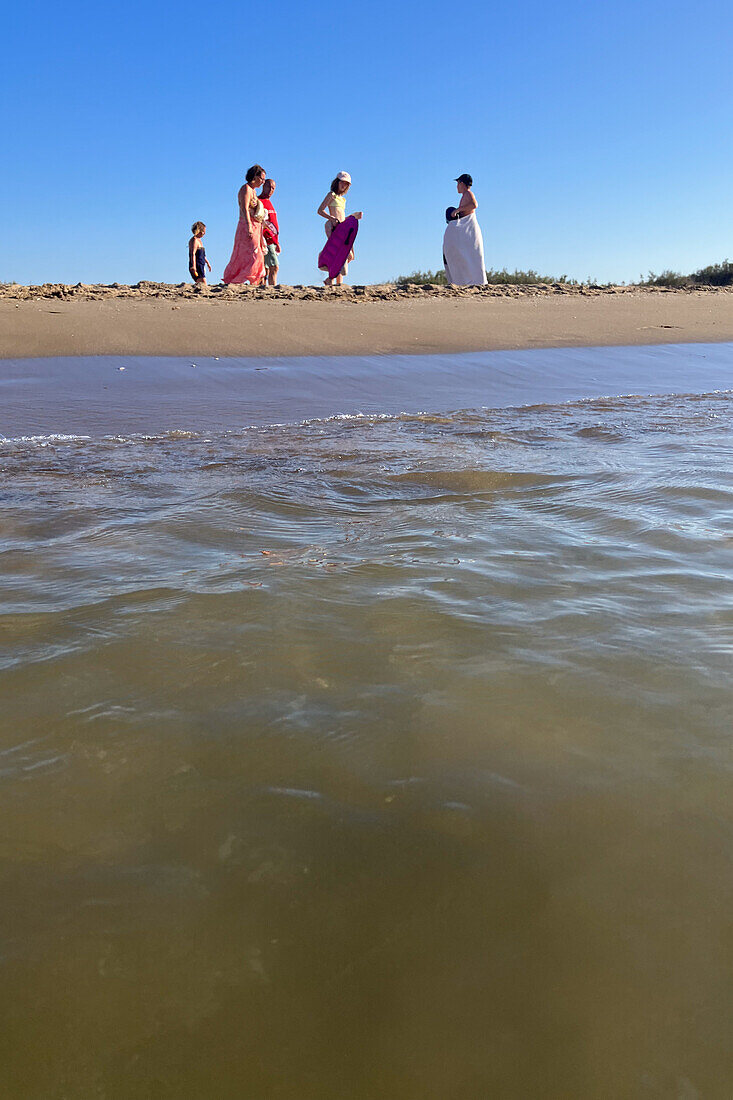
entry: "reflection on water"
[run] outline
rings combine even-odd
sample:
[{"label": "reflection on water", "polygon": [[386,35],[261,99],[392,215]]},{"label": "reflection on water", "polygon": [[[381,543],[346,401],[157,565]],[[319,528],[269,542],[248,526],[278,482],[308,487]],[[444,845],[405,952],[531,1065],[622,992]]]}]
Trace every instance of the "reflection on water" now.
[{"label": "reflection on water", "polygon": [[286,426],[6,441],[2,446],[0,649],[1,1063],[8,1097],[330,1100],[569,1097],[728,1097],[733,1090],[731,1046],[731,647],[733,643],[731,394],[687,394],[513,408],[322,420]]}]

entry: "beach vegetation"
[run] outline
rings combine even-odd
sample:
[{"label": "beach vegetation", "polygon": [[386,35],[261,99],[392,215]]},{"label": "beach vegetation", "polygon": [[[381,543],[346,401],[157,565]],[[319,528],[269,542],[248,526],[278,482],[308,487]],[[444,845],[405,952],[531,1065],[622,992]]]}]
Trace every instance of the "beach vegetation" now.
[{"label": "beach vegetation", "polygon": [[[647,276],[640,275],[637,285],[670,288],[682,288],[698,286],[733,286],[733,261],[726,259],[721,262],[709,265],[689,274],[667,269],[659,273],[650,270]],[[511,271],[505,269],[487,269],[487,283],[494,285],[551,285],[556,284],[573,286],[582,285],[592,287],[608,285],[588,276],[583,282],[564,274],[557,276],[540,274],[533,269]],[[447,282],[444,269],[415,271],[408,275],[402,275],[393,280],[397,286],[416,285],[429,285],[444,286]]]},{"label": "beach vegetation", "polygon": [[396,285],[446,285],[447,281],[444,269],[441,269],[434,272],[432,270],[422,271],[415,271],[408,275],[401,275],[394,280]]},{"label": "beach vegetation", "polygon": [[[511,273],[505,268],[501,270],[490,269],[486,272],[488,284],[499,285],[575,284],[576,280],[571,279],[565,274],[558,276],[541,275],[532,269],[525,271],[515,270]],[[440,269],[434,272],[430,270],[424,271],[415,271],[408,275],[402,275],[393,280],[397,286],[411,285],[446,285],[447,281],[444,269]]]},{"label": "beach vegetation", "polygon": [[720,263],[714,264],[698,270],[692,277],[694,282],[701,285],[725,286],[733,284],[733,263],[727,259]]},{"label": "beach vegetation", "polygon": [[726,259],[721,262],[707,266],[687,275],[670,270],[663,271],[659,274],[650,271],[646,279],[640,276],[640,284],[648,286],[675,287],[704,286],[728,286],[733,285],[733,262]]},{"label": "beach vegetation", "polygon": [[639,285],[646,286],[653,286],[674,288],[675,287],[683,287],[689,284],[689,277],[682,274],[682,273],[667,269],[658,274],[650,270],[646,278],[641,274],[639,278]]},{"label": "beach vegetation", "polygon": [[559,276],[541,275],[533,269],[523,271],[516,269],[511,273],[505,268],[500,271],[495,269],[487,270],[487,281],[494,285],[529,285],[544,284],[548,285],[557,284],[572,284],[576,281],[563,274]]}]

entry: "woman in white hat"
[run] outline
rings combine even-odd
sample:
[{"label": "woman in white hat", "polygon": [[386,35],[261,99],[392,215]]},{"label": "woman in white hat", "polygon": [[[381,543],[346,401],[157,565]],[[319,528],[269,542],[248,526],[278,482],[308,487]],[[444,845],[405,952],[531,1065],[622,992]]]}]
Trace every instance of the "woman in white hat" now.
[{"label": "woman in white hat", "polygon": [[[331,184],[331,188],[318,208],[318,214],[326,219],[325,231],[328,238],[335,227],[346,218],[346,195],[351,185],[351,178],[348,172],[340,171]],[[345,264],[335,281],[335,285],[342,285],[343,277],[347,274],[348,263],[354,261],[354,253],[352,249]],[[325,285],[333,285],[333,280],[329,277],[324,280]],[[360,211],[352,215],[358,219],[362,219],[362,212]]]}]

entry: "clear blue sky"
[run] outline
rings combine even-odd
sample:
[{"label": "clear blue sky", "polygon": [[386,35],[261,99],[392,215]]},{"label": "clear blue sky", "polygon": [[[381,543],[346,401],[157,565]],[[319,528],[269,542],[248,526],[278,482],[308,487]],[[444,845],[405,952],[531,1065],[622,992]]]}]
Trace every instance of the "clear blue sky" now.
[{"label": "clear blue sky", "polygon": [[440,267],[444,208],[455,199],[455,175],[473,173],[488,265],[621,281],[668,267],[688,271],[733,254],[731,105],[733,101],[733,5],[656,0],[489,1],[477,6],[424,1],[308,4],[287,0],[262,5],[128,0],[123,4],[30,0],[5,12],[3,61],[4,169],[0,191],[6,229],[0,280],[86,282],[182,281],[187,278],[186,245],[194,219],[207,222],[207,249],[217,282],[229,257],[237,217],[236,194],[248,165],[259,161],[277,181],[284,283],[313,283],[324,230],[315,211],[337,170],[353,174],[349,208],[365,210],[351,282],[379,282],[416,269]]}]

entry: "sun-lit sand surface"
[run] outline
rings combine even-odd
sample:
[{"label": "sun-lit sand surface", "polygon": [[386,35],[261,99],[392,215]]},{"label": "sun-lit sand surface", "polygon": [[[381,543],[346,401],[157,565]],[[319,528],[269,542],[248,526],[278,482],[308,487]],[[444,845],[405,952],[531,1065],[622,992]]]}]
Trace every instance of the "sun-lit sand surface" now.
[{"label": "sun-lit sand surface", "polygon": [[191,286],[143,283],[138,286],[0,286],[0,357],[114,354],[157,355],[345,355],[450,352],[516,348],[733,341],[733,291],[726,289],[675,290],[556,286],[461,288],[436,288],[383,286],[334,288],[286,287],[275,289],[217,286],[195,292]]}]

